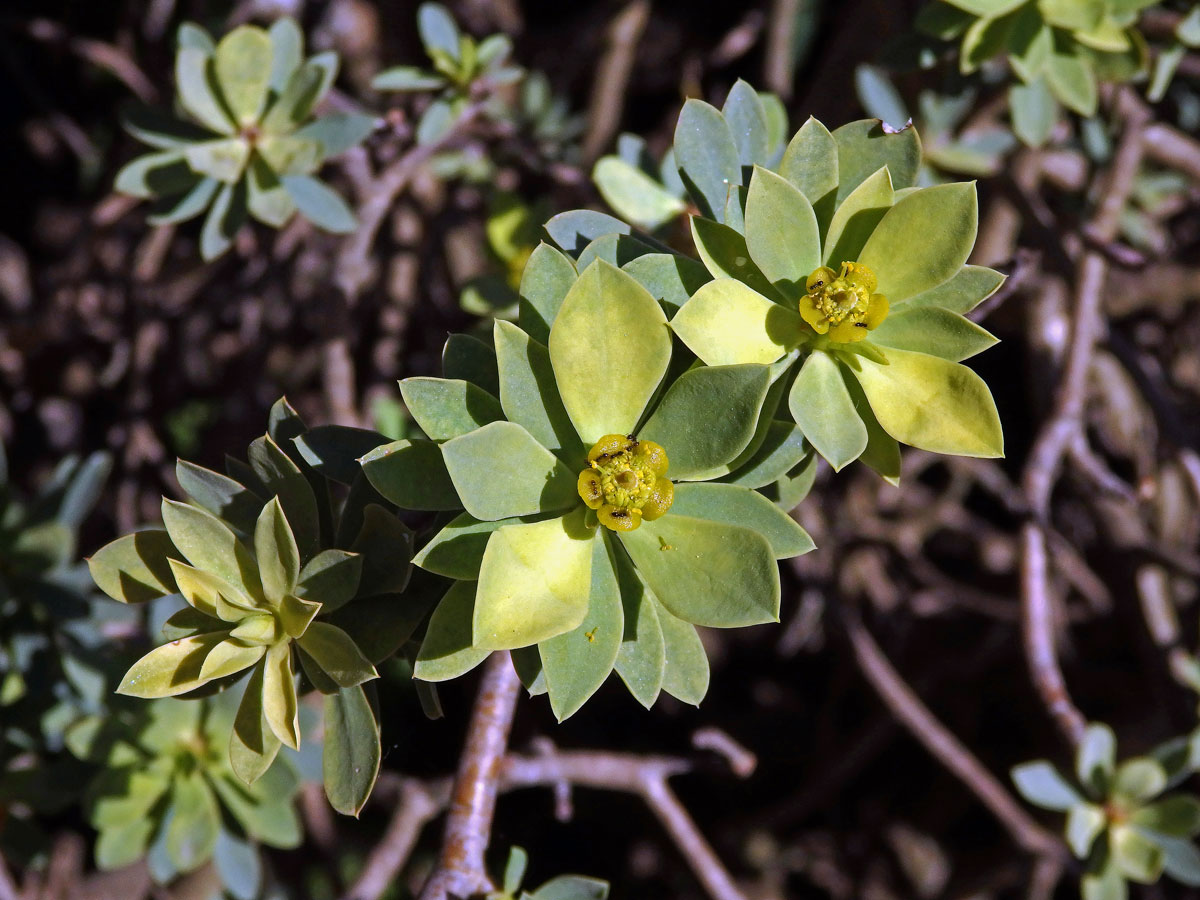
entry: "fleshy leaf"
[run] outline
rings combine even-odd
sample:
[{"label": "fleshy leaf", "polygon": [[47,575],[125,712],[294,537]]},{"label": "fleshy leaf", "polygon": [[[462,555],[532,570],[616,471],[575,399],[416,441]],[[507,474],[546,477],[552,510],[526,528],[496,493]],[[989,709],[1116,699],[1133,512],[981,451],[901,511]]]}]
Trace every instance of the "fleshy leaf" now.
[{"label": "fleshy leaf", "polygon": [[724,222],[724,210],[730,188],[741,184],[741,168],[738,150],[729,127],[721,113],[709,104],[695,99],[688,99],[685,103],[677,121],[673,144],[676,163],[684,182],[706,216],[719,222]]},{"label": "fleshy leaf", "polygon": [[583,458],[583,448],[559,395],[548,347],[533,340],[519,328],[502,320],[496,320],[493,333],[499,379],[500,403],[508,420],[524,427],[542,446],[557,452],[565,459]]},{"label": "fleshy leaf", "polygon": [[414,677],[425,681],[436,682],[454,679],[468,672],[484,661],[492,651],[472,646],[476,583],[469,581],[457,581],[446,593],[431,616],[414,668]]},{"label": "fleshy leaf", "polygon": [[716,627],[736,627],[778,621],[780,594],[779,574],[774,554],[766,538],[748,528],[678,515],[672,512],[657,520],[644,522],[638,529],[620,535],[620,539],[660,603],[676,616],[694,624]]},{"label": "fleshy leaf", "polygon": [[816,349],[807,358],[796,377],[789,394],[788,403],[794,419],[808,441],[837,471],[859,457],[866,448],[868,440],[867,428],[855,409],[854,402],[843,380],[840,365],[826,352]]},{"label": "fleshy leaf", "polygon": [[664,313],[652,296],[631,276],[609,264],[599,260],[582,273],[565,298],[550,333],[549,352],[562,401],[584,444],[591,444],[607,433],[632,433],[667,370],[671,354],[671,338]]},{"label": "fleshy leaf", "polygon": [[418,510],[448,510],[461,509],[462,505],[449,474],[439,444],[430,441],[416,440],[399,440],[374,449],[361,458],[363,471],[374,488],[385,498],[403,509]]},{"label": "fleshy leaf", "polygon": [[176,588],[167,558],[180,556],[165,530],[145,530],[126,535],[104,546],[87,560],[90,573],[99,588],[112,599],[125,603],[139,603],[174,592]]},{"label": "fleshy leaf", "polygon": [[479,519],[490,520],[562,510],[578,503],[577,476],[519,425],[509,422],[495,422],[447,442],[441,448],[448,472],[467,512]]},{"label": "fleshy leaf", "polygon": [[[974,182],[938,185],[919,190],[900,198],[878,223],[857,259],[877,275],[878,290],[892,302],[899,303],[946,282],[962,268],[974,245],[978,221],[978,206]],[[914,247],[913,235],[921,235],[919,246]]]},{"label": "fleshy leaf", "polygon": [[362,686],[345,688],[325,698],[325,741],[323,751],[323,778],[326,795],[334,809],[343,814],[357,816],[367,801],[377,778],[382,755],[380,743],[380,726]]},{"label": "fleshy leaf", "polygon": [[566,517],[536,523],[509,525],[498,530],[490,539],[480,570],[473,623],[473,647],[489,649],[506,649],[528,646],[574,629],[586,616],[590,582],[593,530],[584,526],[583,506]]},{"label": "fleshy leaf", "polygon": [[623,637],[623,614],[620,588],[606,541],[599,534],[592,544],[591,578],[587,610],[582,622],[573,630],[538,643],[552,710],[560,722],[573,715],[604,682],[613,669]]},{"label": "fleshy leaf", "polygon": [[986,458],[1003,456],[1003,434],[994,401],[985,383],[966,366],[924,354],[889,348],[886,366],[860,355],[855,374],[881,426],[893,437],[903,443],[934,452]]},{"label": "fleshy leaf", "polygon": [[772,301],[740,281],[730,278],[720,278],[702,285],[671,320],[671,327],[694,353],[710,367],[746,363],[768,364],[776,361],[799,342],[806,329],[805,323],[797,312]]},{"label": "fleshy leaf", "polygon": [[437,441],[447,440],[467,433],[487,424],[504,418],[504,412],[496,398],[476,386],[465,381],[437,378],[420,377],[405,379],[399,383],[405,403],[414,419],[430,439]]},{"label": "fleshy leaf", "polygon": [[205,683],[200,674],[202,665],[209,652],[228,635],[228,631],[216,631],[174,641],[153,650],[135,663],[128,671],[117,689],[118,693],[148,699],[173,696],[195,689]]},{"label": "fleshy leaf", "polygon": [[821,264],[821,243],[817,220],[811,204],[802,192],[785,179],[763,168],[756,167],[751,179],[745,213],[745,232],[747,247],[753,260],[766,277],[788,297],[795,297],[804,291],[805,282],[810,273]]},{"label": "fleshy leaf", "polygon": [[671,514],[686,516],[746,527],[756,531],[768,540],[777,559],[794,557],[811,551],[815,546],[811,538],[798,523],[759,493],[737,485],[712,483],[681,483],[676,486]]},{"label": "fleshy leaf", "polygon": [[674,616],[660,604],[657,608],[657,614],[664,640],[665,666],[662,682],[662,690],[679,700],[698,707],[707,692],[710,680],[710,668],[706,652],[695,626]]},{"label": "fleshy leaf", "polygon": [[[686,372],[673,383],[637,437],[658,443],[666,449],[669,461],[668,477],[673,480],[699,478],[735,459],[751,442],[770,383],[770,369],[764,365],[746,365],[699,367]],[[716,408],[723,412],[717,418],[711,414]]]}]

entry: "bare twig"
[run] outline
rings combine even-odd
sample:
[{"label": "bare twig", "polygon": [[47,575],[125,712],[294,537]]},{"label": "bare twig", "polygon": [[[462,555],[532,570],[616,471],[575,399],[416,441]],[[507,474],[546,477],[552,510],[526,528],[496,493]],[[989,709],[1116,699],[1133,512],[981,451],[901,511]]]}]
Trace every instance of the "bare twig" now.
[{"label": "bare twig", "polygon": [[371,852],[361,873],[344,896],[344,900],[376,900],[385,893],[408,860],[424,826],[445,808],[449,800],[450,784],[449,779],[427,783],[411,778],[400,778],[385,792],[395,805],[395,812],[381,840]]},{"label": "bare twig", "polygon": [[702,884],[713,900],[746,900],[745,894],[740,890],[688,813],[667,783],[670,777],[688,771],[690,764],[679,758],[639,756],[602,752],[577,751],[548,753],[530,757],[511,757],[505,761],[504,774],[509,787],[551,785],[567,782],[575,785],[630,793],[642,798],[660,820]]},{"label": "bare twig", "polygon": [[794,76],[793,53],[794,33],[801,5],[807,0],[774,0],[770,14],[764,64],[764,80],[768,88],[786,101],[792,97]]},{"label": "bare twig", "polygon": [[1200,142],[1193,138],[1164,123],[1154,123],[1146,126],[1142,133],[1144,153],[1157,162],[1177,169],[1195,178],[1200,180]]},{"label": "bare twig", "polygon": [[359,203],[356,211],[359,221],[358,229],[342,245],[335,267],[334,280],[349,304],[353,304],[371,278],[373,269],[368,258],[376,236],[396,198],[420,168],[433,156],[461,138],[476,121],[485,106],[481,101],[466,107],[452,127],[436,141],[414,146],[390,164],[377,176],[358,185]]},{"label": "bare twig", "polygon": [[153,81],[141,70],[128,53],[118,46],[90,38],[74,36],[62,25],[47,19],[34,19],[28,23],[28,32],[31,37],[42,42],[63,44],[72,52],[91,64],[108,71],[128,87],[142,102],[149,103],[157,99],[158,91]]},{"label": "bare twig", "polygon": [[497,794],[500,766],[505,752],[520,686],[509,652],[493,652],[487,662],[452,791],[443,844],[438,864],[420,894],[420,900],[445,900],[452,896],[465,897],[492,889],[492,884],[486,871],[484,857],[489,841]]},{"label": "bare twig", "polygon": [[0,900],[20,900],[20,894],[17,886],[12,876],[2,855],[0,855]]},{"label": "bare twig", "polygon": [[[1083,254],[1077,269],[1073,326],[1062,379],[1057,389],[1054,413],[1039,432],[1024,472],[1023,484],[1032,516],[1022,529],[1022,586],[1024,646],[1033,682],[1060,729],[1073,745],[1081,739],[1086,721],[1070,699],[1056,655],[1047,561],[1047,528],[1051,494],[1064,459],[1081,438],[1089,372],[1096,340],[1102,326],[1101,300],[1108,267],[1104,254],[1092,249]],[[1150,114],[1131,92],[1124,90],[1117,95],[1116,104],[1125,121],[1123,134],[1111,167],[1106,188],[1088,230],[1100,242],[1111,242],[1117,237],[1120,215],[1127,201],[1145,149],[1143,132]]]},{"label": "bare twig", "polygon": [[921,744],[969,788],[1000,822],[1019,846],[1038,856],[1061,855],[1064,849],[1059,840],[1035,821],[995,777],[932,713],[904,681],[866,629],[856,611],[844,608],[843,621],[860,667],[869,682],[895,716]]},{"label": "bare twig", "polygon": [[588,127],[582,143],[582,155],[586,163],[596,159],[608,146],[620,127],[626,90],[637,58],[637,47],[648,20],[650,8],[649,0],[632,0],[612,21],[607,34],[607,48],[596,71],[588,112]]}]

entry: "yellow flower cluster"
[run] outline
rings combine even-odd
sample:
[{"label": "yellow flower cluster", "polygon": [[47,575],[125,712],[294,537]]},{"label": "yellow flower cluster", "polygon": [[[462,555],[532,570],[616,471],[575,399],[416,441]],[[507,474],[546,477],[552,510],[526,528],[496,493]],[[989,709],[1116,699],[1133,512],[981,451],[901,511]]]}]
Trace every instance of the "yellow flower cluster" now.
[{"label": "yellow flower cluster", "polygon": [[809,275],[806,285],[806,294],[799,298],[799,312],[806,322],[819,334],[826,335],[832,341],[842,343],[856,342],[863,339],[887,317],[889,305],[885,296],[875,293],[877,282],[874,273],[865,265],[855,262],[843,262],[839,273],[828,267],[820,267]]},{"label": "yellow flower cluster", "polygon": [[601,524],[613,531],[631,531],[639,527],[643,520],[651,521],[664,515],[672,504],[674,496],[673,484],[665,477],[668,467],[667,454],[661,446],[651,441],[639,441],[630,436],[611,434],[601,438],[588,453],[589,467],[580,474],[577,485],[579,494],[589,508],[596,510]]}]

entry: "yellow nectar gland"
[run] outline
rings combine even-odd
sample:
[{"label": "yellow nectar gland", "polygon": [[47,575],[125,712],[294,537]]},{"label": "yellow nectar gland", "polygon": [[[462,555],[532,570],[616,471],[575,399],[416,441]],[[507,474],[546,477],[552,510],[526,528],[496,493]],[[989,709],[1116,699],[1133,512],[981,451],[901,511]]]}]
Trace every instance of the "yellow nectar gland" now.
[{"label": "yellow nectar gland", "polygon": [[863,339],[887,317],[889,305],[886,297],[875,292],[877,281],[873,272],[861,263],[843,262],[839,273],[828,267],[820,267],[810,274],[806,283],[806,293],[799,299],[799,312],[806,322],[819,334],[827,335],[830,341],[842,343],[856,342]]},{"label": "yellow nectar gland", "polygon": [[673,484],[665,477],[668,467],[667,454],[661,446],[651,441],[639,441],[630,436],[612,434],[601,437],[588,454],[588,468],[580,473],[577,491],[587,506],[597,511],[599,521],[612,531],[631,531],[639,527],[643,520],[652,521],[666,514],[673,502]]}]

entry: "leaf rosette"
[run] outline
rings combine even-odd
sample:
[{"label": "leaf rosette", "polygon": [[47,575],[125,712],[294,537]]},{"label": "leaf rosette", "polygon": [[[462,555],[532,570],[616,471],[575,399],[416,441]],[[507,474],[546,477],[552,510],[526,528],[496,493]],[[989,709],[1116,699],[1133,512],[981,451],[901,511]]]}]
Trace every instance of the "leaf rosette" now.
[{"label": "leaf rosette", "polygon": [[1150,55],[1146,42],[1135,26],[1140,12],[1155,0],[933,0],[918,14],[917,29],[933,37],[959,43],[959,69],[968,75],[992,59],[1006,59],[1018,80],[1009,89],[1009,104],[1015,133],[1026,144],[1037,147],[1046,142],[1063,106],[1085,118],[1096,114],[1100,82],[1128,82],[1146,71]]},{"label": "leaf rosette", "polygon": [[733,129],[725,115],[702,101],[688,100],[677,124],[674,155],[700,215],[691,216],[691,234],[702,265],[672,254],[613,217],[584,210],[561,214],[547,226],[552,238],[581,264],[594,255],[614,260],[674,310],[670,328],[708,366],[757,364],[786,368],[787,408],[806,441],[837,470],[859,458],[893,482],[899,477],[899,443],[937,452],[982,457],[1003,454],[1003,436],[994,402],[984,381],[960,362],[995,344],[995,338],[964,316],[1004,282],[1000,272],[966,263],[976,237],[978,210],[973,182],[916,187],[922,147],[914,129],[886,130],[878,120],[854,121],[831,132],[812,118],[794,135],[773,169],[765,125],[759,141]]},{"label": "leaf rosette", "polygon": [[314,175],[326,160],[361,142],[374,128],[374,117],[359,113],[337,113],[314,118],[313,111],[332,86],[338,70],[338,54],[329,51],[304,58],[303,36],[294,19],[280,18],[267,29],[244,24],[215,43],[204,29],[187,22],[179,30],[175,72],[178,104],[186,119],[150,110],[132,110],[126,119],[126,130],[156,150],[133,160],[118,173],[115,189],[133,196],[157,201],[149,222],[158,225],[185,222],[207,211],[199,242],[203,258],[212,259],[225,252],[248,215],[270,227],[281,228],[297,211],[324,230],[342,234],[356,228],[355,217],[339,195]]},{"label": "leaf rosette", "polygon": [[[634,277],[604,260],[595,260],[578,274],[571,260],[543,244],[534,254],[522,285],[521,326],[495,321],[492,344],[462,339],[447,344],[444,378],[410,378],[400,384],[406,405],[428,440],[400,440],[365,455],[362,468],[380,494],[405,509],[464,510],[429,540],[413,560],[420,567],[456,580],[431,617],[416,665],[416,677],[434,682],[454,678],[475,667],[494,650],[511,649],[525,684],[534,692],[546,691],[560,720],[574,713],[615,669],[638,700],[649,707],[663,690],[697,704],[708,686],[707,662],[694,626],[733,627],[778,621],[780,594],[777,561],[812,549],[808,534],[766,497],[728,478],[759,450],[767,429],[758,427],[778,372],[760,363],[688,367],[689,355],[680,356],[683,372],[672,370],[673,344],[664,309]],[[613,482],[610,496],[598,486],[605,477]]]},{"label": "leaf rosette", "polygon": [[[282,745],[298,750],[301,741],[297,676],[326,696],[326,787],[336,808],[357,813],[370,790],[378,767],[378,726],[365,683],[377,677],[374,665],[405,644],[425,610],[401,594],[408,581],[411,533],[352,463],[357,454],[386,440],[373,432],[330,425],[308,431],[285,400],[273,408],[269,432],[251,444],[247,464],[231,460],[228,476],[181,461],[176,474],[191,502],[163,501],[164,530],[138,531],[102,547],[88,562],[95,582],[112,598],[131,604],[166,595],[179,594],[182,608],[167,620],[163,630],[168,641],[131,666],[118,689],[121,694],[151,699],[216,690],[241,677],[250,676],[228,739],[233,772],[251,784],[268,769]],[[346,773],[340,763],[345,743],[375,748],[374,758]],[[349,496],[335,515],[328,479],[349,481]],[[329,734],[332,721],[352,732],[344,742]]]},{"label": "leaf rosette", "polygon": [[1200,832],[1200,797],[1174,790],[1200,768],[1200,733],[1168,741],[1146,755],[1117,762],[1115,735],[1106,724],[1090,723],[1077,750],[1075,772],[1077,783],[1073,784],[1048,760],[1037,760],[1014,767],[1010,776],[1024,799],[1041,808],[1066,814],[1064,837],[1073,854],[1087,864],[1081,887],[1084,900],[1124,900],[1128,895],[1128,883],[1153,884],[1165,873],[1182,884],[1200,887],[1200,851],[1193,840]]},{"label": "leaf rosette", "polygon": [[214,859],[229,892],[245,900],[258,896],[264,877],[255,842],[282,849],[297,848],[304,836],[294,802],[301,781],[289,760],[277,758],[251,787],[244,784],[231,768],[226,739],[237,714],[237,695],[228,694],[198,702],[162,700],[77,720],[67,732],[67,746],[77,757],[104,767],[86,789],[84,803],[89,821],[99,832],[95,847],[96,863],[103,870],[118,869],[145,857],[154,880],[162,885]]}]

